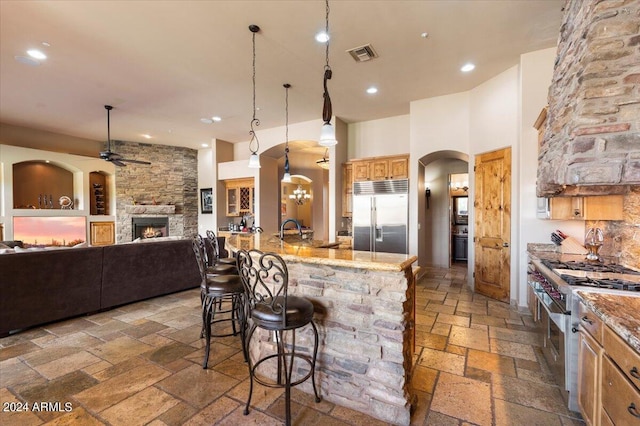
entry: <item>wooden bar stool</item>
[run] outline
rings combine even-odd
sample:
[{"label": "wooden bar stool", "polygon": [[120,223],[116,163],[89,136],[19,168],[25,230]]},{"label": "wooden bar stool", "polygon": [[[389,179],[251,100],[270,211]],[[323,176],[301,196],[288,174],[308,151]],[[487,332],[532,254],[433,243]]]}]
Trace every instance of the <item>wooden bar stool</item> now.
[{"label": "wooden bar stool", "polygon": [[[250,390],[244,413],[248,414],[252,396],[254,380],[265,386],[285,389],[286,426],[291,424],[291,388],[311,378],[316,402],[320,402],[321,398],[317,390],[315,380],[315,370],[319,340],[317,328],[313,320],[314,306],[307,298],[288,295],[288,269],[283,259],[275,253],[264,253],[256,249],[248,251],[242,249],[237,255],[238,270],[245,288],[247,307],[247,320],[252,320],[245,337],[246,354],[249,354],[251,339],[257,327],[267,330],[274,336],[278,352],[264,356],[253,363],[250,356],[247,358],[250,375]],[[297,351],[295,336],[296,330],[311,324],[314,340],[312,356]],[[277,363],[277,373],[275,379],[256,374],[258,368],[270,359]],[[294,370],[298,372],[307,364],[308,372],[299,373],[302,377],[293,377],[294,363],[299,366]],[[285,342],[285,331],[291,337]]]}]

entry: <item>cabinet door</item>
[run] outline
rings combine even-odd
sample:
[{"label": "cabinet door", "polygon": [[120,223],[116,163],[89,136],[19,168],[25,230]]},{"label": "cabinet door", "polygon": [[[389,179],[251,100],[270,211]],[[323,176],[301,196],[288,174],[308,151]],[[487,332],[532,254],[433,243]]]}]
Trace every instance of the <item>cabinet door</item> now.
[{"label": "cabinet door", "polygon": [[239,209],[240,213],[244,214],[253,212],[253,187],[247,186],[246,185],[238,188],[238,195]]},{"label": "cabinet door", "polygon": [[354,162],[352,166],[353,170],[353,181],[365,181],[370,180],[370,171],[369,173],[370,163],[367,161],[357,161],[359,162]]},{"label": "cabinet door", "polygon": [[352,211],[353,173],[352,164],[343,164],[343,187],[342,210],[342,217],[352,217]]},{"label": "cabinet door", "polygon": [[408,179],[408,157],[398,157],[400,158],[389,159],[389,179]]},{"label": "cabinet door", "polygon": [[600,378],[599,376],[601,360],[603,349],[586,332],[582,331],[579,334],[578,377],[578,405],[585,421],[589,425],[595,425],[600,418],[599,389]]},{"label": "cabinet door", "polygon": [[227,207],[227,211],[226,216],[239,216],[238,195],[238,188],[234,187],[227,187],[226,191],[227,199],[226,205]]},{"label": "cabinet door", "polygon": [[632,385],[609,357],[605,355],[602,360],[601,398],[602,406],[602,410],[606,412],[609,417],[615,425],[636,425],[640,423],[640,392]]},{"label": "cabinet door", "polygon": [[388,179],[389,175],[389,161],[386,159],[380,159],[378,160],[374,160],[370,162],[370,178],[375,181]]}]

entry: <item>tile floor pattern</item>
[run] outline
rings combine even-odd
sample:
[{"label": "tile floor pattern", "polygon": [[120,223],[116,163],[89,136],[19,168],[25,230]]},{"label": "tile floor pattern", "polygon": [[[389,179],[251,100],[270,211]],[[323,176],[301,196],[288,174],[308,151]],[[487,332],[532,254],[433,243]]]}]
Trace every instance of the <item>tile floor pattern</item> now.
[{"label": "tile floor pattern", "polygon": [[[198,290],[192,290],[117,308],[110,311],[52,324],[0,339],[0,424],[25,426],[42,424],[69,425],[274,425],[282,424],[284,416],[283,391],[256,386],[249,416],[242,415],[248,389],[248,374],[237,337],[218,338],[213,341],[209,369],[202,370],[203,340],[199,338],[201,323]],[[578,415],[568,411],[542,357],[529,315],[513,310],[507,305],[470,292],[466,286],[466,269],[459,266],[450,269],[429,268],[417,287],[417,324],[415,370],[412,383],[417,397],[417,405],[412,417],[412,425],[579,425]],[[317,405],[309,395],[294,389],[292,413],[295,425],[381,425],[385,423],[358,412],[324,401]],[[15,412],[16,403],[33,402],[69,402],[72,409],[66,413],[64,405],[37,412]]]}]

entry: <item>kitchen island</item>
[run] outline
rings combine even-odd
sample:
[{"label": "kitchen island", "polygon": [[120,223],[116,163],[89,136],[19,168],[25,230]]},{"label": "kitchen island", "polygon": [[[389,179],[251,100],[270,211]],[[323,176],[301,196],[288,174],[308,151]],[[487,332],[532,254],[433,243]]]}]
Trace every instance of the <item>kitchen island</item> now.
[{"label": "kitchen island", "polygon": [[[416,256],[323,248],[331,243],[312,240],[282,242],[278,237],[262,234],[249,236],[232,236],[226,241],[228,250],[235,252],[241,249],[257,249],[278,254],[286,261],[289,272],[289,294],[304,296],[313,302],[315,309],[315,320],[320,336],[316,379],[323,398],[336,404],[357,410],[392,424],[409,425],[412,397],[409,385],[412,365],[414,330],[414,282],[412,266],[417,260]],[[273,348],[267,341],[269,337],[266,333],[254,338],[260,339],[260,344],[252,343],[252,356],[257,356],[261,350],[272,352]],[[297,335],[295,344],[308,353],[312,345],[312,333],[306,331]],[[306,393],[314,393],[308,380],[298,387]]]}]

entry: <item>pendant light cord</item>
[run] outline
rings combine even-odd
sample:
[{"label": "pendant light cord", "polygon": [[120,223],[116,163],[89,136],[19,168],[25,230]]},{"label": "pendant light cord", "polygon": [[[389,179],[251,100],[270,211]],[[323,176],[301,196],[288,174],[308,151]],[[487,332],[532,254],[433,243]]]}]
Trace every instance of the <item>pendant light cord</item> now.
[{"label": "pendant light cord", "polygon": [[329,1],[325,0],[326,8],[325,25],[325,31],[329,39],[327,40],[326,45],[326,51],[325,55],[326,63],[324,69],[324,74],[323,83],[324,91],[323,96],[324,100],[323,109],[323,120],[325,124],[329,124],[331,120],[332,115],[332,106],[327,84],[327,81],[332,78],[332,72],[331,68],[329,64],[329,46],[330,42],[329,29]]},{"label": "pendant light cord", "polygon": [[291,86],[290,84],[286,83],[282,86],[285,88],[285,134],[286,138],[285,147],[285,162],[284,169],[287,174],[290,172],[290,166],[288,157],[289,149],[289,143],[288,114],[288,91]]},{"label": "pendant light cord", "polygon": [[[252,119],[250,125],[251,129],[249,133],[251,135],[251,139],[249,143],[249,149],[252,154],[256,154],[259,149],[259,141],[255,132],[254,126],[260,126],[260,121],[256,117],[256,46],[255,39],[256,33],[260,30],[258,26],[252,25],[248,27],[252,33],[252,43],[253,47],[252,56],[252,78],[253,92],[252,96],[253,106],[253,114]],[[255,151],[252,147],[255,140]]]}]

